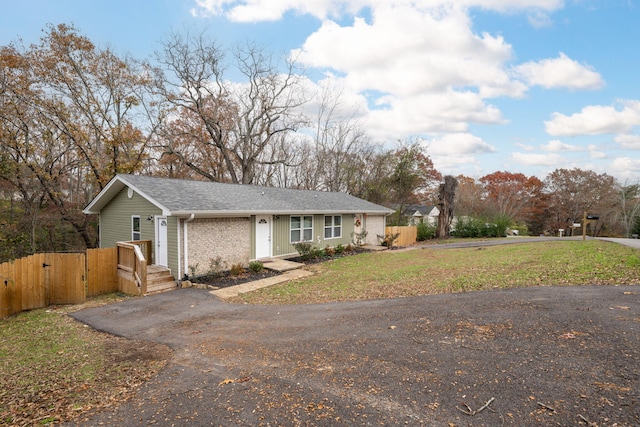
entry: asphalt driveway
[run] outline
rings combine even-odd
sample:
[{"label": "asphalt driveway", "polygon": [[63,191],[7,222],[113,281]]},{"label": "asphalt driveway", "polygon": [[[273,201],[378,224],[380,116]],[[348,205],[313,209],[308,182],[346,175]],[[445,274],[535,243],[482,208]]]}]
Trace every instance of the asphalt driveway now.
[{"label": "asphalt driveway", "polygon": [[187,289],[76,312],[72,316],[100,330],[130,338],[168,344],[175,353],[159,376],[143,385],[136,397],[113,411],[90,415],[74,425],[124,425],[128,426],[167,425],[276,426],[407,425],[470,426],[597,425],[640,426],[640,286],[584,286],[580,287],[544,287],[430,296],[400,299],[293,306],[254,306],[223,303],[204,290]]}]

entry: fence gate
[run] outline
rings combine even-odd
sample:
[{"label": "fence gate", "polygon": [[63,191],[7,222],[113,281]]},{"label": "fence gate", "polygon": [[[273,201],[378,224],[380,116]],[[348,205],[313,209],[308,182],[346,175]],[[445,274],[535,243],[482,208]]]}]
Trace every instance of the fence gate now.
[{"label": "fence gate", "polygon": [[85,255],[81,253],[66,254],[46,253],[40,253],[11,262],[0,264],[0,319],[22,311],[44,307],[53,304],[77,304],[85,301]]}]

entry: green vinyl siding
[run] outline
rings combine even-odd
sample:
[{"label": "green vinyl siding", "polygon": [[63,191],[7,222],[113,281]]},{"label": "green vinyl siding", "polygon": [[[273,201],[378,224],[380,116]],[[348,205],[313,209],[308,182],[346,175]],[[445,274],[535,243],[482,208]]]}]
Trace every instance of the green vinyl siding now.
[{"label": "green vinyl siding", "polygon": [[127,192],[127,188],[124,188],[104,207],[100,213],[100,247],[114,247],[118,241],[132,241],[132,216],[140,216],[140,226],[141,240],[153,240],[155,236],[155,231],[154,222],[147,220],[148,216],[153,215],[161,215],[162,211],[149,202],[144,198],[134,192],[133,197],[128,199]]},{"label": "green vinyl siding", "polygon": [[[155,251],[155,222],[147,218],[162,215],[162,211],[143,197],[134,192],[131,198],[128,197],[128,189],[125,187],[100,211],[100,248],[115,247],[117,242],[132,241],[132,216],[140,216],[140,240],[152,240],[152,251]],[[168,263],[172,273],[177,274],[178,266],[177,218],[167,217],[168,224],[167,229],[167,241]],[[156,260],[148,260],[150,264]]]},{"label": "green vinyl siding", "polygon": [[[320,248],[324,248],[328,245],[333,247],[340,244],[345,245],[352,243],[352,238],[351,234],[354,229],[354,220],[352,214],[344,214],[342,217],[342,236],[339,238],[324,239],[324,233],[325,215],[313,215],[313,245]],[[290,240],[291,230],[290,226],[291,220],[291,215],[274,216],[273,227],[273,256],[293,255],[298,254]],[[304,217],[304,214],[299,215]]]}]

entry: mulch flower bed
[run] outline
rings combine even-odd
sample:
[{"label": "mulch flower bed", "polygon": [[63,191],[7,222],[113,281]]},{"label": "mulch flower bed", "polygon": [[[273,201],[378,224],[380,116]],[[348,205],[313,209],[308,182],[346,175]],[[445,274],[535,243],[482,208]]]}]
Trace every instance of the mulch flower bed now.
[{"label": "mulch flower bed", "polygon": [[281,272],[265,269],[260,272],[254,272],[247,270],[243,273],[238,275],[233,275],[229,272],[224,272],[214,275],[208,275],[190,279],[192,283],[203,284],[219,288],[224,288],[276,276],[282,274]]},{"label": "mulch flower bed", "polygon": [[[210,286],[218,288],[224,288],[280,275],[283,273],[276,271],[264,269],[260,272],[253,272],[247,269],[242,274],[234,275],[229,271],[208,275],[190,278],[191,282]],[[347,256],[357,255],[361,253],[370,252],[370,250],[362,247],[352,246],[351,249],[340,254],[327,255],[327,254],[309,259],[303,259],[300,257],[290,258],[289,261],[301,263],[307,265],[316,264]]]}]

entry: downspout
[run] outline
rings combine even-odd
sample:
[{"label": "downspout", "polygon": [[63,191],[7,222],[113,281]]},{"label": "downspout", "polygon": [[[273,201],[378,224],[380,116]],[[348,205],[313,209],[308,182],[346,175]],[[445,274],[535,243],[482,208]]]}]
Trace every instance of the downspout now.
[{"label": "downspout", "polygon": [[185,220],[183,224],[184,254],[184,276],[187,276],[189,261],[188,257],[189,253],[188,248],[188,223],[194,220],[195,214],[192,213],[189,218]]}]

